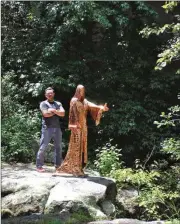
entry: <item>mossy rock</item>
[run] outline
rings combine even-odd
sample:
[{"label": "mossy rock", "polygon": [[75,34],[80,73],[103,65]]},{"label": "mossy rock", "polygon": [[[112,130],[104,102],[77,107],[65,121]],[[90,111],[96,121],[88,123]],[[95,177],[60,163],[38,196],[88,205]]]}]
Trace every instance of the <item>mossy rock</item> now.
[{"label": "mossy rock", "polygon": [[1,212],[1,218],[6,218],[13,217],[13,214],[11,210],[7,209],[2,209]]}]

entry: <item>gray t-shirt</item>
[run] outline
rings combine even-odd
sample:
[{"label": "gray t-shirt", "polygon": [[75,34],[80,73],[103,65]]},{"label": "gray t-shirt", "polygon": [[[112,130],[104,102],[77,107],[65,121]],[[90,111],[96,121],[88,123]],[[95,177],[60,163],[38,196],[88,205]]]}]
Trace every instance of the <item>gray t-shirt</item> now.
[{"label": "gray t-shirt", "polygon": [[[55,114],[51,117],[44,117],[43,115],[42,120],[42,127],[45,128],[60,128],[60,120],[59,116]],[[61,103],[57,101],[49,102],[47,100],[40,102],[40,109],[41,111],[46,110],[48,110],[48,108],[53,108],[57,110],[59,110],[63,109],[62,105]]]}]

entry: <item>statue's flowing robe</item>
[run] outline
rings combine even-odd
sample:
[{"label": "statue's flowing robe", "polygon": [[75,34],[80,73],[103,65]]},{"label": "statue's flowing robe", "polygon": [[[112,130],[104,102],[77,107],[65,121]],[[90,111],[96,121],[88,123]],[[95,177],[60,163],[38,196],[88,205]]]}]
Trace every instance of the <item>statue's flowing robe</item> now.
[{"label": "statue's flowing robe", "polygon": [[74,174],[72,175],[79,176],[84,175],[83,168],[83,164],[87,164],[87,124],[86,120],[88,111],[89,111],[97,126],[100,122],[103,110],[99,108],[98,107],[98,106],[90,102],[85,99],[84,100],[83,102],[79,101],[78,99],[74,97],[71,101],[70,103],[69,124],[69,128],[72,128],[78,126],[77,133],[71,132],[70,140],[68,149],[67,154],[62,164],[57,170],[58,171],[56,172]]}]

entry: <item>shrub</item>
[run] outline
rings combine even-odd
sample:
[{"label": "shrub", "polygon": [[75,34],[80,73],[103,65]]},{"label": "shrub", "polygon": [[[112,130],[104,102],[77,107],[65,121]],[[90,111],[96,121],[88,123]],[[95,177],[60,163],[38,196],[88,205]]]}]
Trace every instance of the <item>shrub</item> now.
[{"label": "shrub", "polygon": [[120,153],[121,149],[118,149],[116,144],[114,147],[111,143],[106,143],[104,147],[100,148],[99,147],[96,151],[97,153],[96,157],[98,158],[95,161],[95,165],[98,170],[102,175],[106,176],[110,175],[110,173],[118,169],[122,166],[122,161],[120,161],[121,154]]},{"label": "shrub", "polygon": [[32,161],[34,158],[34,152],[32,148],[33,143],[39,136],[40,122],[37,111],[32,111],[26,112],[21,105],[18,110],[13,113],[11,117],[4,118],[2,121],[2,160],[10,162],[13,161],[18,161],[25,162]]}]

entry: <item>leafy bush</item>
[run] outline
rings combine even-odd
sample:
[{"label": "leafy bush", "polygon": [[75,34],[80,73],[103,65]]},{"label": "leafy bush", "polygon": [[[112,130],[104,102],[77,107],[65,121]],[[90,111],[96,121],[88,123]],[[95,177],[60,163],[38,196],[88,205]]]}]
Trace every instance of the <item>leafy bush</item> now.
[{"label": "leafy bush", "polygon": [[120,169],[113,172],[112,177],[116,180],[119,187],[124,188],[128,186],[131,186],[138,191],[138,197],[135,199],[141,209],[139,211],[138,218],[145,219],[155,219],[170,218],[168,217],[175,218],[180,217],[180,212],[178,208],[178,202],[180,198],[178,190],[176,189],[177,185],[172,188],[170,184],[164,181],[167,177],[166,173],[161,173],[155,170],[149,171],[141,169],[133,170],[130,168],[126,168],[124,169]]},{"label": "leafy bush", "polygon": [[29,111],[28,113],[21,107],[22,108],[17,111],[15,111],[13,115],[10,117],[4,118],[2,121],[2,160],[10,162],[11,161],[19,161],[24,162],[31,161],[33,160],[35,156],[34,152],[32,148],[34,142],[38,139],[39,139],[39,126],[40,122],[37,111]]},{"label": "leafy bush", "polygon": [[171,220],[164,223],[166,224],[180,224],[180,220],[176,219],[175,219],[173,220]]},{"label": "leafy bush", "polygon": [[[104,147],[100,148],[99,148],[96,150],[97,154],[97,159],[94,164],[98,170],[102,175],[106,176],[110,175],[110,173],[118,169],[122,166],[122,161],[120,161],[121,154],[120,153],[121,149],[118,149],[116,144],[115,146],[114,146],[109,143],[107,143]],[[111,140],[109,141],[111,142]]]},{"label": "leafy bush", "polygon": [[20,103],[21,99],[17,93],[19,93],[19,88],[13,83],[13,79],[17,78],[14,72],[9,72],[4,75],[2,79],[2,122],[1,120],[2,128],[1,132],[2,134],[2,160],[10,162],[11,161],[19,161],[23,162],[32,161],[35,157],[32,147],[34,142],[38,139],[39,141],[40,121],[40,117],[39,119],[40,113],[36,110],[28,110],[26,102]]},{"label": "leafy bush", "polygon": [[[142,168],[136,170],[128,169],[120,169],[114,172],[112,176],[116,179],[119,184],[119,186],[123,186],[125,183],[131,185],[138,190],[139,196],[137,197],[137,201],[139,205],[142,209],[140,212],[140,218],[147,219],[175,219],[180,217],[180,190],[179,186],[180,180],[179,178],[180,174],[180,170],[177,165],[169,167],[167,171],[161,171],[158,167],[157,162],[154,166],[158,172],[153,170],[151,171],[142,169]],[[154,70],[162,70],[167,64],[171,64],[172,61],[176,61],[179,57],[179,51],[180,47],[179,40],[179,15],[175,14],[176,18],[172,24],[165,24],[164,26],[159,28],[155,25],[151,28],[148,26],[143,29],[140,33],[145,37],[149,37],[149,35],[154,34],[159,35],[168,31],[172,34],[170,39],[167,41],[167,45],[162,47],[162,52],[158,56],[157,65]],[[178,126],[180,123],[179,115],[180,117],[180,107],[177,105],[169,108],[170,112],[166,115],[163,111],[161,115],[162,119],[160,122],[156,121],[154,123],[158,128],[162,127],[167,129],[169,131],[163,136],[165,139],[161,144],[161,150],[166,154],[171,154],[171,157],[177,161],[180,159],[180,143]],[[162,6],[166,12],[172,11],[178,4],[178,2],[173,2],[167,3],[167,2]],[[171,223],[179,224],[180,222],[179,220],[173,220],[166,223]],[[174,77],[180,72],[179,68],[174,75]]]},{"label": "leafy bush", "polygon": [[158,179],[160,175],[159,172],[155,171],[145,171],[141,169],[135,170],[134,170],[130,168],[126,168],[122,169],[119,169],[115,171],[112,173],[112,177],[116,179],[117,181],[118,186],[124,187],[128,185],[129,187],[129,185],[133,187],[138,190],[138,193],[141,189],[142,188],[147,187],[151,187],[153,186],[153,182]]},{"label": "leafy bush", "polygon": [[180,158],[180,139],[168,138],[166,139],[165,139],[161,145],[162,147],[162,151],[167,153],[170,154],[171,154],[171,158],[173,158],[177,160],[179,160]]},{"label": "leafy bush", "polygon": [[167,192],[163,186],[154,185],[152,188],[143,189],[138,199],[139,205],[139,206],[143,208],[143,212],[141,215],[142,218],[155,219],[164,219],[175,218],[180,217],[180,212],[178,208],[178,203],[176,202],[180,199],[179,194],[176,190],[176,192],[170,190]]}]

